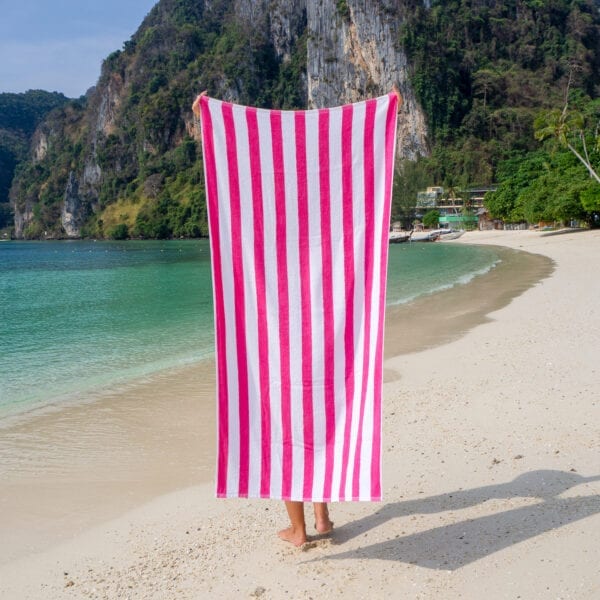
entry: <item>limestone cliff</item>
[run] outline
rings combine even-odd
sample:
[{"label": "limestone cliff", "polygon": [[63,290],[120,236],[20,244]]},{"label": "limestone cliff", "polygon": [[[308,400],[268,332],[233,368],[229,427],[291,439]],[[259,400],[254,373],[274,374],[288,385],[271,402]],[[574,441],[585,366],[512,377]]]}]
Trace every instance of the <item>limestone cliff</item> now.
[{"label": "limestone cliff", "polygon": [[[30,222],[32,221],[34,216],[33,209],[35,198],[30,197],[25,199],[25,201],[14,208],[14,237],[21,240],[24,236],[25,229]],[[13,200],[13,195],[11,189],[11,204]],[[17,188],[14,185],[13,190]]]},{"label": "limestone cliff", "polygon": [[113,133],[117,130],[118,124],[119,109],[122,101],[125,84],[123,77],[117,73],[111,73],[106,76],[106,80],[103,86],[93,92],[94,96],[92,105],[93,109],[92,115],[94,122],[94,129],[96,133],[101,133],[107,136]]},{"label": "limestone cliff", "polygon": [[14,227],[14,213],[10,199],[10,190],[15,177],[23,163],[27,162],[29,155],[29,147],[33,148],[33,160],[40,159],[45,155],[47,149],[45,136],[41,135],[38,139],[34,139],[34,134],[38,126],[54,109],[67,103],[68,99],[62,94],[45,92],[40,90],[30,90],[24,93],[0,93],[0,237],[6,237]]},{"label": "limestone cliff", "polygon": [[308,104],[312,107],[323,107],[357,101],[390,91],[396,82],[405,101],[399,122],[398,143],[398,157],[413,159],[427,153],[427,135],[425,117],[419,106],[410,85],[407,58],[399,44],[399,28],[402,22],[402,3],[395,0],[348,0],[344,4],[333,0],[307,0],[308,53],[307,60],[308,86]]},{"label": "limestone cliff", "polygon": [[[311,108],[331,106],[358,101],[390,91],[394,82],[399,86],[404,100],[403,110],[399,119],[398,157],[411,159],[427,154],[427,132],[425,116],[419,106],[409,82],[409,67],[406,55],[399,45],[399,30],[403,20],[404,2],[397,0],[349,0],[343,3],[333,0],[301,0],[291,3],[287,0],[236,0],[235,12],[241,20],[262,35],[268,35],[278,57],[282,61],[289,61],[295,43],[305,32],[307,39],[306,70],[306,106]],[[228,96],[236,95],[229,90]]]},{"label": "limestone cliff", "polygon": [[38,162],[42,160],[46,157],[48,149],[50,132],[45,131],[45,128],[39,127],[34,133],[31,144],[31,153],[33,162]]},{"label": "limestone cliff", "polygon": [[71,170],[65,192],[61,215],[61,222],[65,232],[68,237],[78,237],[80,234],[80,228],[86,216],[84,208],[84,204],[79,194],[79,184],[73,172]]}]

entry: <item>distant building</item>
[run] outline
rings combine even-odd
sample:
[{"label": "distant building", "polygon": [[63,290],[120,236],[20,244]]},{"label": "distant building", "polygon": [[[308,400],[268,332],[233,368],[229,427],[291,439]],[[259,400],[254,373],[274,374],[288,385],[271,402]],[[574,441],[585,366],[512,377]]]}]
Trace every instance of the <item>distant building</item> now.
[{"label": "distant building", "polygon": [[421,191],[417,193],[417,201],[416,208],[418,213],[421,209],[425,211],[435,209],[439,200],[444,196],[444,187],[428,187],[426,191]]},{"label": "distant building", "polygon": [[498,187],[493,185],[468,188],[460,190],[458,196],[451,190],[446,194],[444,188],[438,186],[428,187],[426,191],[422,191],[417,193],[416,215],[420,219],[429,210],[438,210],[440,214],[440,227],[469,228],[478,228],[479,217],[482,213],[484,196],[489,191],[495,191]]},{"label": "distant building", "polygon": [[504,222],[500,219],[492,219],[489,214],[488,210],[484,207],[477,210],[478,222],[478,227],[480,231],[487,230],[500,229],[500,230],[504,228]]}]

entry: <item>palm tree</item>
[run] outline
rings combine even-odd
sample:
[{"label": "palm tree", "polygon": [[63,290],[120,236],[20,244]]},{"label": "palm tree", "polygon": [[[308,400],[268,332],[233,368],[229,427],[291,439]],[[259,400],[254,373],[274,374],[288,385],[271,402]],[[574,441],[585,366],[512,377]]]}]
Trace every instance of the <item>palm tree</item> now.
[{"label": "palm tree", "polygon": [[[568,97],[571,78],[569,77],[563,110],[554,109],[539,116],[534,122],[535,138],[540,141],[553,137],[563,146],[569,149],[587,169],[591,176],[600,184],[600,177],[592,165],[589,157],[586,138],[585,123],[585,118],[579,111],[568,111]],[[597,123],[594,135],[594,142],[597,150],[600,150],[600,137]],[[574,144],[581,144],[582,152],[578,151]]]}]

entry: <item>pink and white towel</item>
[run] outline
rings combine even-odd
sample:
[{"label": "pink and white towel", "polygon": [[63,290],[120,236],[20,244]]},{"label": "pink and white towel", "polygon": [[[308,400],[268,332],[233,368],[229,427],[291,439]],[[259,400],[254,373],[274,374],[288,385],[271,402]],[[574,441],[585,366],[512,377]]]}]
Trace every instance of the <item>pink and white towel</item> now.
[{"label": "pink and white towel", "polygon": [[332,109],[301,111],[265,110],[230,104],[204,96],[200,102],[214,288],[218,418],[217,497],[255,497],[311,501],[381,500],[382,356],[389,220],[396,134],[397,96],[393,94]]}]

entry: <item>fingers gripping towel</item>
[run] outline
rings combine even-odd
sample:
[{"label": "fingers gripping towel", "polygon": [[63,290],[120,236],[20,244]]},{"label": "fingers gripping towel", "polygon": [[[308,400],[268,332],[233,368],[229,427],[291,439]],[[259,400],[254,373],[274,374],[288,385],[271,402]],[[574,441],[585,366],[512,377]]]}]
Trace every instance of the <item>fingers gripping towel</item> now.
[{"label": "fingers gripping towel", "polygon": [[217,497],[255,497],[311,501],[381,500],[381,440],[383,336],[389,221],[396,132],[397,96],[389,95],[337,108],[303,111],[265,110],[230,104],[204,96],[200,101],[214,289],[218,422]]}]

